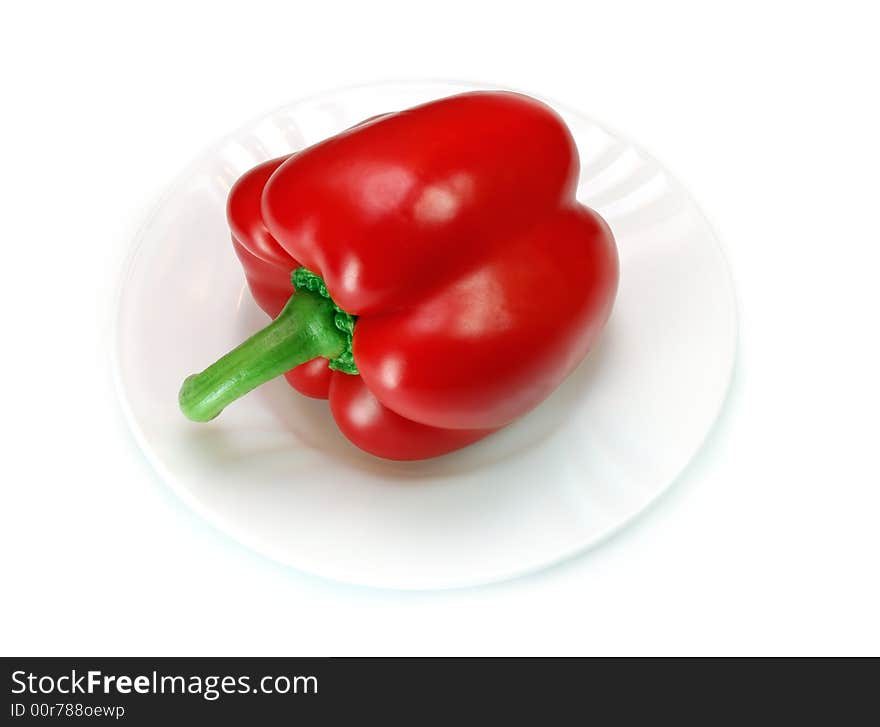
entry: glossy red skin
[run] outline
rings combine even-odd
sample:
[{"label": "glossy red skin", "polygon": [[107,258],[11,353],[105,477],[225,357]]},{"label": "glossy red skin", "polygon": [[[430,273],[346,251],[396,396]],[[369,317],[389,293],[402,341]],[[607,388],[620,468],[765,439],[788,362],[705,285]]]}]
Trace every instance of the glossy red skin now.
[{"label": "glossy red skin", "polygon": [[[265,226],[260,209],[260,202],[263,188],[270,175],[288,156],[263,163],[243,175],[231,189],[227,206],[227,215],[231,230],[234,249],[244,269],[251,293],[258,305],[272,318],[276,317],[294,291],[291,282],[291,271],[301,265],[278,245]],[[297,367],[285,375],[288,382],[302,394],[315,398],[328,398],[332,370],[328,368],[326,359],[318,358]]]},{"label": "glossy red skin", "polygon": [[292,156],[267,162],[244,175],[231,192],[228,209],[234,244],[257,302],[273,318],[291,295],[290,271],[301,264],[323,277],[336,304],[358,317],[352,345],[359,376],[329,370],[321,359],[289,371],[287,380],[303,394],[330,399],[331,412],[344,435],[364,450],[389,459],[423,459],[460,448],[508,424],[544,400],[585,356],[608,318],[617,288],[618,266],[613,236],[603,219],[574,199],[579,167],[575,145],[564,123],[546,106],[519,94],[481,92],[448,98],[367,122]]}]

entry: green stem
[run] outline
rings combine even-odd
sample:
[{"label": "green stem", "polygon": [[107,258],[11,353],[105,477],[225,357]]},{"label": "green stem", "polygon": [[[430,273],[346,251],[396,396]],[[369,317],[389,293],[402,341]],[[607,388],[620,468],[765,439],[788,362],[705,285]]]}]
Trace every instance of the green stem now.
[{"label": "green stem", "polygon": [[345,352],[348,341],[345,334],[335,324],[336,308],[330,299],[306,290],[302,290],[290,298],[282,311],[274,321],[200,373],[189,376],[184,382],[179,394],[180,408],[189,419],[200,422],[209,421],[215,417],[229,404],[258,386],[288,371],[298,365],[318,357],[333,359]]}]

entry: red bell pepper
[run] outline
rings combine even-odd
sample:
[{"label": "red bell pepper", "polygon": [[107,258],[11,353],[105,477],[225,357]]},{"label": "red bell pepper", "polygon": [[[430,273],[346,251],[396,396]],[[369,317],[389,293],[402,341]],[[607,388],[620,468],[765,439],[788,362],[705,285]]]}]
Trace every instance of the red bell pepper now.
[{"label": "red bell pepper", "polygon": [[526,96],[499,92],[479,92],[455,96],[370,120],[296,154],[267,162],[246,173],[231,190],[227,209],[233,242],[255,300],[275,321],[204,371],[186,379],[180,394],[181,410],[194,421],[209,421],[234,399],[282,373],[304,395],[329,399],[331,411],[341,431],[357,446],[378,456],[405,461],[436,456],[474,442],[526,413],[552,392],[586,355],[609,315],[617,288],[618,262],[613,236],[601,217],[574,199],[580,163],[568,128],[550,108]]}]

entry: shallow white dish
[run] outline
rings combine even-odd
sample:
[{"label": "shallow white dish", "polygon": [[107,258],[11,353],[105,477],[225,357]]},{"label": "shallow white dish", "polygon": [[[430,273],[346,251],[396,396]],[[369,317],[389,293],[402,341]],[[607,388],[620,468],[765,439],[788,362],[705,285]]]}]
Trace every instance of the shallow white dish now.
[{"label": "shallow white dish", "polygon": [[122,279],[115,351],[116,374],[128,421],[150,461],[181,497],[217,527],[269,558],[324,577],[367,585],[415,589],[454,587],[504,579],[540,568],[587,549],[629,522],[669,486],[700,447],[722,405],[732,372],[736,345],[735,301],[727,266],[709,225],[687,193],[650,156],[593,121],[554,103],[576,137],[582,165],[579,199],[601,213],[615,232],[621,260],[621,282],[615,309],[598,347],[553,396],[529,415],[498,434],[457,453],[420,463],[390,463],[359,452],[337,432],[325,403],[301,397],[281,379],[259,388],[207,424],[191,424],[177,409],[177,392],[185,375],[200,370],[267,322],[251,299],[230,241],[224,213],[227,191],[240,174],[261,161],[307,146],[370,116],[481,86],[433,82],[381,84],[342,90],[292,104],[256,120],[218,142],[181,176],[143,228]]}]

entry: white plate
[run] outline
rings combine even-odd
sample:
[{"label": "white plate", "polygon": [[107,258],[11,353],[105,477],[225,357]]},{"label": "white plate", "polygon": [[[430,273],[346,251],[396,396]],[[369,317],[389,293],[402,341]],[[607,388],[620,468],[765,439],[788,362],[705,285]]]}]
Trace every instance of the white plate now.
[{"label": "white plate", "polygon": [[249,124],[217,143],[184,173],[143,228],[122,281],[116,347],[116,373],[128,419],[147,457],[178,494],[208,520],[254,550],[295,568],[342,581],[397,588],[442,588],[496,581],[543,567],[593,546],[637,515],[670,485],[699,448],[723,404],[732,371],[736,344],[735,302],[728,270],[710,227],[688,194],[650,156],[585,116],[554,104],[575,135],[582,162],[579,198],[605,216],[616,236],[621,260],[621,282],[615,309],[598,347],[549,400],[511,427],[460,452],[424,462],[395,464],[359,452],[337,432],[325,403],[301,397],[282,380],[273,381],[236,403],[209,424],[192,424],[177,409],[177,392],[184,376],[200,369],[267,322],[251,299],[230,243],[224,209],[228,190],[239,175],[259,162],[309,145],[370,116],[476,87],[469,84],[435,82],[381,84],[338,91],[287,106]]}]

